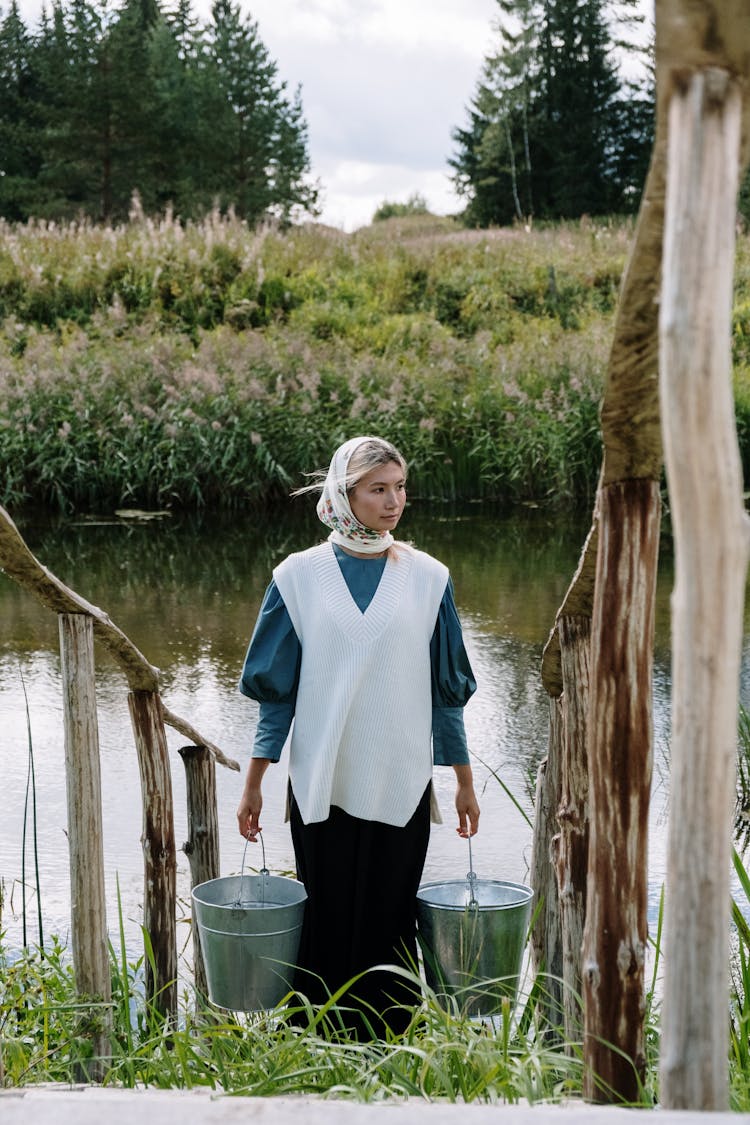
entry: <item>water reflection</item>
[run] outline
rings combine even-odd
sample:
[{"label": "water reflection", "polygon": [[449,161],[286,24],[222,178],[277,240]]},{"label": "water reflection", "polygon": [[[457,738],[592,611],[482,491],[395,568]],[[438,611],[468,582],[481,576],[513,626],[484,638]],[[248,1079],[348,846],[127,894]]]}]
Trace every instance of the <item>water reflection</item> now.
[{"label": "water reflection", "polygon": [[[256,720],[256,706],[237,694],[236,683],[254,619],[273,566],[288,553],[319,540],[321,531],[308,502],[300,501],[288,513],[197,521],[178,517],[142,524],[117,520],[51,521],[29,515],[17,522],[32,550],[59,578],[105,610],[162,672],[165,701],[246,768]],[[588,515],[561,518],[536,510],[506,515],[471,506],[458,512],[440,507],[412,506],[404,518],[400,533],[450,566],[479,689],[466,712],[470,746],[485,764],[476,768],[482,807],[481,832],[474,849],[475,866],[482,877],[527,880],[531,834],[528,825],[491,774],[496,770],[519,801],[531,812],[531,785],[547,743],[547,700],[538,675],[542,648],[574,569],[589,523]],[[0,871],[7,893],[1,922],[11,943],[20,941],[19,888],[28,738],[21,675],[27,687],[36,770],[43,905],[46,929],[67,936],[69,904],[61,692],[56,618],[0,574],[0,722],[5,753],[5,810],[0,830]],[[141,813],[137,763],[128,716],[125,679],[104,651],[97,650],[97,668],[109,926],[116,927],[117,875],[129,935],[138,939],[142,900]],[[671,559],[663,552],[658,596],[655,683],[656,771],[652,824],[650,906],[655,913],[663,871],[665,776],[662,751],[668,742],[668,596],[671,585]],[[463,876],[468,868],[467,845],[456,837],[452,807],[453,773],[436,770],[436,785],[445,823],[434,828],[425,875],[431,879]],[[283,818],[286,771],[283,764],[268,771],[263,821],[269,865],[278,872],[293,868],[291,842]],[[217,777],[223,875],[238,869],[242,851],[234,817],[241,776],[220,767]],[[178,843],[187,836],[183,770],[177,751],[184,740],[170,731]],[[187,904],[190,873],[185,856],[179,853],[178,888]]]}]

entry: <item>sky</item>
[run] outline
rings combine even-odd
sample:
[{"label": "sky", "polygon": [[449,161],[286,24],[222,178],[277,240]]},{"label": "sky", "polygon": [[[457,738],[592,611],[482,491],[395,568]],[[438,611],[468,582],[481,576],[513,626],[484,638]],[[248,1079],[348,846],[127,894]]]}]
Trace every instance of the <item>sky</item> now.
[{"label": "sky", "polygon": [[463,206],[453,189],[447,160],[454,150],[450,130],[467,122],[466,110],[493,39],[492,27],[498,11],[496,0],[257,0],[248,8],[258,23],[260,35],[291,88],[300,82],[314,175],[322,182],[322,221],[349,231],[367,223],[383,200],[405,201],[416,191],[424,196],[431,211],[441,214],[459,210]]},{"label": "sky", "polygon": [[[303,109],[308,128],[312,177],[320,183],[321,221],[348,232],[368,223],[383,200],[402,202],[419,192],[434,213],[447,214],[460,210],[463,202],[454,192],[448,160],[455,150],[450,131],[467,123],[467,108],[479,77],[483,60],[497,39],[492,29],[499,10],[495,0],[241,0],[241,8],[257,21],[259,34],[291,92],[301,84]],[[24,19],[33,24],[41,7],[41,0],[19,0]],[[207,20],[211,0],[193,0],[193,11]]]}]

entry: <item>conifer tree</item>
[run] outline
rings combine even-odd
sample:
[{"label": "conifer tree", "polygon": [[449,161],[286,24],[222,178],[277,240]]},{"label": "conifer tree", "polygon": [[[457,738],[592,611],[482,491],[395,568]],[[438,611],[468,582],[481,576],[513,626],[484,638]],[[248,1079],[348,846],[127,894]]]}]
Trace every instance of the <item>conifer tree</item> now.
[{"label": "conifer tree", "polygon": [[23,219],[27,217],[26,199],[38,197],[37,180],[42,160],[40,131],[38,78],[33,63],[31,38],[21,16],[17,0],[12,0],[8,12],[0,24],[0,210],[10,219]]},{"label": "conifer tree", "polygon": [[178,0],[175,8],[163,14],[156,0],[54,0],[50,16],[44,10],[36,36],[29,33],[20,16],[16,0],[0,24],[0,215],[17,220],[34,215],[65,218],[78,214],[106,220],[126,218],[136,189],[147,212],[173,206],[183,218],[198,216],[216,204],[233,208],[253,222],[268,212],[286,219],[297,208],[314,211],[317,192],[309,180],[308,140],[299,91],[290,97],[254,23],[230,0],[216,0],[210,22],[203,26],[193,14],[189,0]]},{"label": "conifer tree", "polygon": [[[472,226],[506,222],[524,217],[560,218],[636,209],[651,147],[652,109],[641,88],[622,81],[615,60],[612,5],[602,0],[499,0],[498,47],[486,59],[469,112],[469,128],[453,130],[458,150],[450,161],[458,190],[467,198],[465,218]],[[626,18],[630,19],[634,0],[624,0]]]}]

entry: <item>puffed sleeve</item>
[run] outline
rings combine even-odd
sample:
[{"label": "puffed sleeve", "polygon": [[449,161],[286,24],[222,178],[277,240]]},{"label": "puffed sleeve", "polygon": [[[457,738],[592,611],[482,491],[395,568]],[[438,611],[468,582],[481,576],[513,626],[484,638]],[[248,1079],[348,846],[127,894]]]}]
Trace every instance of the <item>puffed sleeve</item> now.
[{"label": "puffed sleeve", "polygon": [[455,603],[453,584],[449,577],[440,607],[430,646],[432,682],[432,712],[433,758],[436,765],[456,765],[468,763],[469,759],[465,730],[463,708],[476,690],[476,682],[464,644],[462,630]]},{"label": "puffed sleeve", "polygon": [[294,716],[301,660],[301,647],[285,605],[273,579],[266,591],[245,659],[239,686],[241,693],[260,702],[260,714],[251,756],[278,761]]}]

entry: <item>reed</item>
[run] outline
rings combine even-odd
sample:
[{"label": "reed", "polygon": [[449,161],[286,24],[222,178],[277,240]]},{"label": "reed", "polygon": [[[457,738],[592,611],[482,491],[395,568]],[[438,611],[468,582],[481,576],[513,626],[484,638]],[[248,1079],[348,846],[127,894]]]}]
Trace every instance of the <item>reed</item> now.
[{"label": "reed", "polygon": [[382,433],[402,447],[410,459],[413,491],[421,496],[566,503],[591,500],[601,459],[597,415],[614,301],[630,233],[628,225],[570,226],[540,232],[496,231],[477,237],[447,221],[414,215],[347,236],[321,227],[253,231],[233,218],[213,215],[200,224],[182,225],[169,216],[110,228],[85,224],[0,226],[0,502],[16,506],[33,502],[64,509],[103,509],[120,506],[194,507],[262,504],[326,462],[333,446],[356,430]]},{"label": "reed", "polygon": [[25,790],[22,835],[21,883],[22,901],[22,937],[24,948],[28,946],[26,861],[29,818],[31,821],[32,854],[34,870],[34,882],[37,913],[39,950],[44,950],[44,939],[37,824],[36,781],[30,711],[25,681],[22,672],[20,676],[24,700],[27,729],[27,778]]}]

